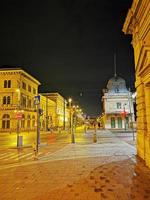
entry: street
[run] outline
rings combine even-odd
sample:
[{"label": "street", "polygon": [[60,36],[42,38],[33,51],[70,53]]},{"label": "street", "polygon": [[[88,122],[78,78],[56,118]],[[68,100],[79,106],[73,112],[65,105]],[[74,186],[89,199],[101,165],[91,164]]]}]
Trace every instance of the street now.
[{"label": "street", "polygon": [[40,147],[38,160],[34,160],[34,154],[32,148],[25,148],[21,151],[14,149],[0,150],[0,160],[1,164],[0,169],[0,186],[1,200],[12,200],[19,199],[17,200],[25,199],[30,200],[34,199],[67,200],[72,200],[76,199],[85,200],[99,199],[120,200],[135,199],[139,200],[146,199],[150,199],[149,193],[150,189],[150,171],[145,167],[143,162],[136,158],[136,150],[130,133],[126,134],[121,138],[119,133],[116,134],[106,130],[97,130],[97,143],[93,143],[93,130],[89,130],[86,134],[80,131],[76,132],[76,143],[71,145],[70,134],[65,134],[61,137],[59,137],[49,145],[43,146]]}]

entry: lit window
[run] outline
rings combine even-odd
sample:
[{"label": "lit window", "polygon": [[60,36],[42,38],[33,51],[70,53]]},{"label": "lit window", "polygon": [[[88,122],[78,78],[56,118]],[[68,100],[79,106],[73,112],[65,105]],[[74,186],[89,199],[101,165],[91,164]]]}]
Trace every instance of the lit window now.
[{"label": "lit window", "polygon": [[2,118],[2,129],[10,129],[10,115],[6,114],[4,114]]}]

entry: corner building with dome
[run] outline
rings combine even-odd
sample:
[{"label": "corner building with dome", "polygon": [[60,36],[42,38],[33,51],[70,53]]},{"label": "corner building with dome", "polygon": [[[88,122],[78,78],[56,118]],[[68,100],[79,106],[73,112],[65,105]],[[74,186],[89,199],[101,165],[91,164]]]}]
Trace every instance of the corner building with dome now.
[{"label": "corner building with dome", "polygon": [[103,92],[102,100],[103,106],[103,111],[102,115],[103,125],[105,129],[121,129],[126,130],[132,127],[134,122],[135,122],[134,109],[133,103],[132,94],[128,89],[127,91],[126,83],[124,79],[116,75],[115,75],[108,81],[107,85],[107,89],[104,89]]}]

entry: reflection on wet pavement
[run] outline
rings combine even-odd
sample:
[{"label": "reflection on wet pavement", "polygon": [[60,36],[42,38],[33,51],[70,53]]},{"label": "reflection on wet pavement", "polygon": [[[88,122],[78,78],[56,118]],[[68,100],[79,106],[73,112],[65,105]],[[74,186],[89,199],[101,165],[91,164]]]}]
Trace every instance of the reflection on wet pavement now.
[{"label": "reflection on wet pavement", "polygon": [[[87,177],[68,185],[60,190],[59,188],[59,192],[62,196],[61,200],[77,199],[96,200],[100,199],[117,200],[128,200],[132,199],[139,200],[150,199],[150,171],[144,164],[142,160],[136,159],[137,161],[136,163],[129,159],[128,160],[120,161],[111,163],[98,167],[91,171]],[[58,192],[56,189],[54,193]]]}]

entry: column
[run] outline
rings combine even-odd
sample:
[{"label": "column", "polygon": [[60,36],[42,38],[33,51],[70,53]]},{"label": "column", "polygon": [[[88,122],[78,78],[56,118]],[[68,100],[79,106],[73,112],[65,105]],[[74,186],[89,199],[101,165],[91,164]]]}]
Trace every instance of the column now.
[{"label": "column", "polygon": [[143,159],[145,160],[145,155],[146,151],[145,150],[145,138],[147,133],[146,118],[146,114],[145,97],[144,84],[138,79],[137,83],[136,81],[137,97],[136,101],[137,105],[137,152],[138,156],[139,156]]},{"label": "column", "polygon": [[146,115],[146,125],[147,131],[145,135],[145,155],[146,165],[150,167],[150,84],[146,84],[144,88],[145,94],[145,99]]}]

